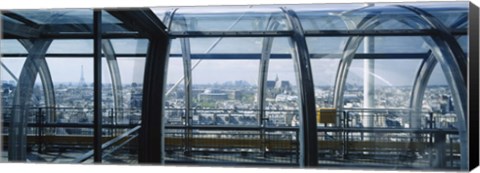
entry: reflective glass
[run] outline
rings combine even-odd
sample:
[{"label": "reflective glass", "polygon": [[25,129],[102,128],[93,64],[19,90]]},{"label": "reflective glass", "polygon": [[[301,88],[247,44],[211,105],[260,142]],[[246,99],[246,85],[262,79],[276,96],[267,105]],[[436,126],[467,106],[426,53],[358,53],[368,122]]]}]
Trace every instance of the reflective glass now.
[{"label": "reflective glass", "polygon": [[432,15],[441,22],[445,26],[453,29],[456,28],[461,28],[465,29],[469,26],[467,25],[468,19],[467,17],[469,9],[468,2],[455,2],[437,3],[433,3],[425,2],[423,3],[413,3],[412,5],[426,11]]},{"label": "reflective glass", "polygon": [[27,51],[23,45],[17,40],[15,39],[1,39],[0,42],[0,53],[4,54],[15,53],[27,53]]},{"label": "reflective glass", "polygon": [[86,53],[93,54],[93,40],[83,39],[77,39],[73,40],[69,39],[61,39],[57,40],[53,40],[47,52],[48,53],[63,53],[67,54],[72,53],[79,53],[84,54]]},{"label": "reflective glass", "polygon": [[286,18],[282,11],[278,8],[273,8],[253,6],[254,7],[208,7],[200,9],[196,8],[180,8],[175,14],[173,18],[172,31],[265,31],[269,30],[269,21],[274,21],[280,23],[280,26],[274,30],[280,31],[283,30],[290,30],[286,24]]},{"label": "reflective glass", "polygon": [[167,125],[180,125],[184,124],[185,112],[185,93],[184,72],[184,68],[183,61],[182,57],[170,57],[169,59],[168,70],[166,78],[167,78],[166,91],[166,99],[165,103],[166,109],[165,119]]},{"label": "reflective glass", "polygon": [[292,55],[293,54],[292,49],[289,49],[291,40],[289,38],[281,37],[279,38],[274,38],[272,45],[272,54],[280,54],[290,55],[290,58],[274,58],[275,55],[272,55],[268,63],[268,68],[265,89],[265,105],[264,105],[266,121],[266,126],[270,127],[299,126],[299,99],[297,78]]},{"label": "reflective glass", "polygon": [[[307,37],[306,40],[308,48],[309,53],[312,54],[336,54],[339,58],[339,55],[343,54],[346,44],[349,38],[347,37]],[[321,58],[316,56],[312,55],[312,58]]]},{"label": "reflective glass", "polygon": [[457,38],[457,41],[458,43],[461,47],[463,51],[463,52],[467,53],[469,48],[468,47],[468,43],[469,37],[467,36],[459,36],[461,37]]},{"label": "reflective glass", "polygon": [[[328,4],[304,5],[294,5],[291,7],[297,14],[301,22],[302,26],[305,31],[326,30],[345,30],[352,29],[347,26],[345,20],[341,17],[342,13],[347,12],[354,10],[363,8],[365,4],[359,4],[351,3],[349,4]],[[361,20],[365,15],[364,13],[360,14],[356,14],[355,18],[352,15],[351,19],[355,21]]]},{"label": "reflective glass", "polygon": [[[394,53],[398,54],[407,53],[426,53],[430,50],[430,46],[428,46],[422,37],[416,36],[377,36],[373,37],[374,41],[374,47],[373,49],[375,53]],[[362,42],[356,51],[356,53],[364,53],[364,40]]]},{"label": "reflective glass", "polygon": [[112,45],[116,54],[144,54],[147,52],[148,46],[148,40],[146,39],[110,39]]},{"label": "reflective glass", "polygon": [[18,83],[18,79],[20,75],[22,68],[26,58],[22,57],[19,57],[15,58],[2,58],[1,61],[2,65],[1,69],[2,91],[3,89],[2,96],[2,106],[3,108],[7,108],[12,107],[15,91],[16,88]]},{"label": "reflective glass", "polygon": [[[191,50],[191,54],[225,53],[234,54],[232,53],[239,54],[243,54],[260,53],[262,48],[262,41],[263,39],[259,37],[255,38],[248,37],[248,38],[190,38]],[[241,44],[243,46],[237,46]]]}]

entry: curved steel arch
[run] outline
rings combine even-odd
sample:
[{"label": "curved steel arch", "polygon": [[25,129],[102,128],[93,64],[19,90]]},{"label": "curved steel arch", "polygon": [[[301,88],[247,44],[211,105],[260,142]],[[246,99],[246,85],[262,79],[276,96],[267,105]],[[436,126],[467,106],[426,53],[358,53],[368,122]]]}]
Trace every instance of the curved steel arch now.
[{"label": "curved steel arch", "polygon": [[[40,55],[36,57],[33,57],[29,59],[27,56],[26,62],[27,61],[31,61],[35,58],[35,65],[37,65],[38,71],[30,75],[36,76],[37,72],[38,73],[41,81],[44,92],[45,102],[45,106],[47,109],[45,110],[47,117],[46,121],[49,122],[55,122],[56,120],[55,109],[55,99],[54,88],[52,79],[50,71],[47,63],[45,57],[39,57]],[[22,39],[18,41],[25,47],[25,49],[30,53],[28,54],[32,54],[32,50],[34,46],[34,42],[29,40],[24,40]],[[49,40],[48,46],[49,46],[52,40]],[[21,78],[18,80],[24,82]],[[17,85],[17,86],[20,85],[20,81]],[[14,96],[17,97],[17,95]],[[25,63],[24,66],[25,68]]]},{"label": "curved steel arch", "polygon": [[[259,110],[258,119],[259,126],[263,127],[264,125],[265,109],[265,103],[266,85],[268,76],[269,60],[270,62],[271,51],[274,39],[274,37],[264,37],[262,43],[261,56],[259,68],[258,87],[257,96],[258,94],[257,101]],[[275,30],[279,25],[278,21],[275,20],[270,17],[267,24],[267,30]]]},{"label": "curved steel arch", "polygon": [[[26,138],[27,116],[31,105],[30,100],[33,93],[33,89],[37,74],[39,74],[42,84],[44,92],[46,109],[47,121],[52,122],[56,122],[55,111],[55,98],[53,82],[49,68],[45,58],[45,55],[52,42],[52,39],[26,40],[22,39],[18,41],[26,48],[29,53],[23,66],[18,81],[14,97],[12,113],[12,117],[10,121],[9,134],[10,139],[9,142],[9,154],[8,156],[9,160],[18,161],[26,161]],[[53,21],[60,16],[55,16],[47,19]],[[46,28],[40,28],[41,30]]]},{"label": "curved steel arch", "polygon": [[[265,124],[265,104],[266,86],[268,75],[268,70],[272,47],[275,37],[264,37],[262,41],[261,57],[260,62],[259,68],[258,85],[257,95],[258,113],[258,119],[257,117],[259,127],[261,127],[260,138],[262,144],[260,149],[265,157],[265,128],[264,130]],[[267,23],[267,31],[271,30],[275,30],[280,24],[277,19],[270,16]]]},{"label": "curved steel arch", "polygon": [[457,121],[461,148],[461,169],[466,170],[468,169],[468,162],[469,158],[468,153],[468,140],[467,117],[466,111],[468,106],[467,99],[467,62],[466,56],[453,35],[450,34],[448,28],[445,26],[437,19],[430,14],[418,8],[410,6],[399,6],[413,12],[418,15],[419,18],[440,32],[438,35],[432,35],[431,39],[425,39],[427,43],[436,46],[432,47],[432,51],[442,68],[450,88],[451,88],[453,100],[456,107],[455,111],[458,119]]},{"label": "curved steel arch", "polygon": [[[183,68],[184,74],[183,80],[184,84],[184,90],[185,92],[184,97],[185,109],[184,107],[185,113],[185,123],[186,129],[185,134],[185,138],[187,138],[185,141],[185,154],[189,155],[190,153],[190,142],[189,138],[191,138],[191,128],[190,130],[191,122],[191,108],[192,98],[191,94],[192,90],[192,73],[191,56],[190,39],[188,38],[180,38],[181,45],[182,59]],[[178,27],[183,30],[187,30],[187,24],[186,20],[182,15],[180,18]],[[176,13],[172,13],[172,17],[173,19],[173,15]],[[170,24],[174,22],[172,20],[172,22]]]},{"label": "curved steel arch", "polygon": [[106,60],[109,70],[112,84],[112,88],[114,103],[114,112],[122,118],[123,118],[123,89],[122,85],[120,72],[116,55],[112,44],[110,39],[103,39],[102,42],[102,47],[103,51],[105,54]]},{"label": "curved steel arch", "polygon": [[45,92],[46,97],[45,101],[49,100],[47,104],[52,104],[52,100],[50,100],[53,94],[53,85],[51,82],[50,74],[45,59],[46,52],[52,40],[36,40],[35,42],[21,41],[28,49],[29,53],[21,71],[21,72],[15,93],[13,104],[12,114],[10,122],[9,133],[9,150],[8,159],[12,161],[26,161],[26,149],[27,141],[26,137],[27,117],[29,113],[31,101],[31,97],[33,93],[33,89],[37,74],[40,73]]},{"label": "curved steel arch", "polygon": [[[334,106],[338,109],[343,109],[343,96],[345,83],[349,68],[354,56],[356,51],[360,45],[360,44],[364,36],[358,36],[356,37],[351,37],[347,40],[342,57],[340,61],[339,66],[337,69],[337,75],[335,80],[334,97]],[[373,28],[386,21],[391,20],[390,18],[385,18],[381,17],[380,13],[376,14],[372,14],[367,16],[358,24],[357,24],[356,28],[361,29],[368,29]]]},{"label": "curved steel arch", "polygon": [[[424,60],[421,65],[417,72],[416,78],[415,78],[411,94],[410,102],[409,107],[417,114],[421,112],[423,104],[422,103],[427,84],[435,66],[436,66],[437,60],[431,52],[427,59]],[[468,23],[468,15],[463,15],[449,27],[456,28],[461,27]],[[420,121],[420,117],[416,117],[416,119],[412,121],[412,127],[417,128]],[[460,37],[456,36],[456,40]]]},{"label": "curved steel arch", "polygon": [[286,8],[282,8],[282,11],[286,14],[287,20],[293,31],[293,35],[291,41],[291,45],[293,54],[294,66],[297,76],[297,82],[299,89],[299,98],[300,126],[299,134],[300,148],[300,153],[299,162],[301,167],[312,167],[318,165],[318,156],[316,116],[314,89],[313,80],[309,55],[303,29],[300,20],[294,11]]},{"label": "curved steel arch", "polygon": [[[443,65],[444,73],[448,76],[447,80],[449,80],[449,85],[455,93],[455,102],[458,105],[462,105],[462,110],[457,110],[457,114],[460,118],[459,124],[460,128],[459,132],[462,139],[462,144],[466,146],[466,131],[460,129],[465,129],[464,113],[463,108],[466,103],[461,101],[461,98],[466,98],[466,88],[460,68],[459,68],[456,60],[460,59],[460,64],[464,64],[462,58],[455,57],[458,55],[463,56],[462,54],[454,53],[452,52],[458,52],[458,48],[450,41],[445,42],[442,38],[450,36],[447,30],[443,30],[440,37],[435,35],[431,36],[433,40],[429,40],[428,38],[424,38],[425,42],[429,44],[435,56]],[[341,63],[338,70],[335,89],[335,106],[338,108],[343,108],[343,92],[346,76],[354,54],[359,45],[362,37],[351,38],[348,41]],[[382,19],[379,13],[377,15],[366,18],[356,27],[360,29],[370,29],[388,20],[393,20],[391,19]],[[430,26],[431,26],[432,22],[436,24],[433,28],[442,27],[431,18],[429,22],[423,22]],[[465,155],[467,150],[463,145],[461,153]],[[406,19],[417,22],[421,22],[421,21],[407,17]],[[462,162],[466,162],[464,155],[462,158]],[[452,65],[448,63],[452,61]],[[462,165],[462,169],[464,169],[464,165]],[[458,77],[457,80],[453,78]],[[452,40],[449,37],[448,40]],[[454,45],[451,48],[450,45]],[[400,20],[398,19],[392,19],[395,20]]]}]

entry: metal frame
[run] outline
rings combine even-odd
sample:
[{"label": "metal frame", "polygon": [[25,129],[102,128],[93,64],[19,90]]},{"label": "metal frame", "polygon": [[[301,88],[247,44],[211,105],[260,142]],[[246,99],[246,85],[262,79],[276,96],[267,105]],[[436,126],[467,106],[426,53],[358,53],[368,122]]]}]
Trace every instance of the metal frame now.
[{"label": "metal frame", "polygon": [[[438,62],[430,50],[428,53],[428,58],[424,60],[418,70],[414,81],[412,90],[411,94],[410,105],[408,106],[417,112],[413,115],[420,113],[421,112],[423,99],[424,99],[424,94],[430,77],[437,63]],[[462,16],[455,22],[449,28],[456,28],[467,24],[468,20],[468,15]],[[412,128],[420,128],[419,125],[421,117],[416,116],[414,121],[412,121]],[[460,36],[455,36],[457,40]]]},{"label": "metal frame", "polygon": [[[51,74],[47,63],[45,58],[45,54],[41,54],[43,55],[43,57],[39,57],[35,59],[38,70],[36,73],[38,73],[41,81],[44,92],[45,102],[45,106],[48,107],[55,107],[55,95],[53,83]],[[32,50],[33,45],[33,41],[27,40],[22,39],[18,41],[24,46],[26,50]],[[47,117],[47,121],[51,122],[56,120],[55,110],[48,110],[46,113]],[[49,46],[52,40],[49,40]],[[29,51],[29,55],[33,52]],[[37,74],[32,74],[35,75]],[[35,80],[37,79],[32,79]]]},{"label": "metal frame", "polygon": [[[184,97],[185,107],[185,120],[184,118],[186,128],[185,131],[185,136],[186,140],[185,147],[185,151],[184,151],[187,156],[190,155],[190,151],[191,147],[190,148],[189,140],[191,137],[191,128],[190,130],[191,122],[191,118],[192,114],[191,109],[192,98],[191,94],[192,90],[192,71],[191,56],[190,39],[188,38],[180,38],[182,55],[183,68],[184,72],[184,79],[183,77],[184,85],[184,89],[185,93]],[[175,20],[179,22],[179,27],[183,29],[187,29],[187,23],[184,17],[180,16],[181,20]],[[172,13],[172,19],[175,14],[176,13]],[[173,22],[173,20],[170,24],[170,27]]]},{"label": "metal frame", "polygon": [[[451,42],[452,35],[449,34],[445,27],[427,15],[423,12],[416,10],[415,13],[421,13],[424,18],[417,19],[408,17],[403,20],[426,24],[435,28],[442,27],[439,33],[431,35],[432,41],[427,38],[423,38],[427,43],[433,49],[433,53],[437,59],[441,62],[443,68],[449,82],[449,86],[451,87],[455,97],[455,101],[456,105],[465,105],[466,103],[461,101],[466,95],[466,91],[463,74],[458,67],[465,63],[465,58],[458,63],[457,64],[457,59],[463,59],[456,56],[464,57],[464,53],[458,53],[459,49],[458,43],[454,39],[454,43]],[[352,57],[361,42],[362,37],[355,38],[350,38],[345,49],[346,53],[339,66],[337,76],[335,90],[335,105],[338,109],[343,107],[343,90],[348,69],[351,63]],[[378,14],[374,15],[368,16],[356,27],[360,29],[367,29],[372,28],[390,19],[383,18]],[[462,144],[466,144],[465,131],[465,126],[463,106],[461,106],[460,110],[456,109],[460,120],[459,123],[460,130],[460,135],[462,139]],[[462,147],[462,156],[467,153],[466,147]],[[461,160],[466,164],[465,156]],[[444,38],[450,41],[444,42]],[[465,165],[462,165],[462,169],[464,169]],[[399,20],[397,17],[393,20]],[[458,75],[456,72],[462,73]],[[453,54],[449,53],[456,52]],[[411,8],[403,7],[409,9]]]},{"label": "metal frame", "polygon": [[[262,41],[262,45],[259,69],[258,84],[257,98],[258,110],[259,110],[257,119],[258,121],[258,125],[261,129],[260,134],[260,140],[263,142],[260,149],[263,153],[265,150],[265,121],[268,120],[265,116],[265,104],[266,86],[268,75],[269,61],[270,61],[272,45],[275,37],[264,37]],[[270,17],[267,26],[267,30],[275,30],[280,25],[278,21],[274,18]]]},{"label": "metal frame", "polygon": [[287,17],[288,24],[290,25],[294,33],[291,40],[291,46],[293,49],[294,55],[293,57],[295,70],[297,75],[297,83],[299,86],[299,99],[300,105],[299,109],[300,115],[300,133],[299,137],[300,145],[300,153],[299,162],[301,167],[314,167],[318,165],[318,160],[317,131],[315,101],[314,91],[313,78],[311,70],[310,60],[304,33],[300,20],[294,11],[286,8],[282,8]]},{"label": "metal frame", "polygon": [[168,63],[168,56],[169,40],[166,28],[151,10],[141,9],[142,10],[122,11],[116,11],[108,10],[109,13],[121,21],[127,26],[135,30],[148,37],[149,41],[149,45],[146,59],[143,94],[141,125],[139,136],[139,154],[138,159],[139,163],[164,163],[164,140],[163,136],[164,130],[164,104],[166,85],[166,78]]},{"label": "metal frame", "polygon": [[[262,52],[258,57],[261,61],[259,79],[259,104],[261,111],[258,125],[262,126],[265,89],[269,59],[276,56],[270,52],[274,36],[287,36],[292,38],[293,55],[299,88],[302,121],[301,134],[302,155],[300,165],[308,167],[318,165],[316,157],[316,139],[316,124],[315,117],[310,116],[315,113],[315,103],[313,81],[310,64],[310,57],[325,58],[320,55],[312,55],[308,53],[305,36],[350,36],[339,66],[335,83],[335,106],[343,109],[343,90],[351,61],[356,57],[355,52],[364,36],[427,36],[423,39],[432,49],[418,71],[412,91],[412,98],[410,106],[417,110],[421,109],[421,104],[427,82],[437,62],[441,65],[453,94],[459,120],[459,131],[462,146],[461,157],[462,169],[466,169],[469,160],[467,142],[468,123],[467,108],[467,88],[467,71],[467,58],[456,41],[454,35],[467,35],[466,29],[449,29],[431,15],[418,8],[406,6],[398,6],[414,12],[416,16],[412,17],[398,16],[407,22],[426,24],[434,29],[393,30],[377,31],[370,29],[384,22],[392,19],[383,17],[379,14],[370,15],[358,24],[358,29],[343,31],[303,31],[300,21],[293,10],[282,8],[293,31],[235,32],[231,31],[223,32],[170,32],[170,38],[181,38],[182,46],[182,54],[184,66],[186,98],[186,124],[189,125],[191,80],[192,73],[191,60],[197,58],[202,59],[202,56],[211,56],[207,53],[203,55],[191,55],[188,37],[221,37],[217,42],[224,37],[265,37],[263,44]],[[140,145],[140,162],[153,162],[158,163],[163,161],[163,137],[159,140],[153,139],[163,135],[163,119],[157,115],[163,115],[164,107],[158,108],[159,102],[163,105],[167,68],[158,69],[158,67],[168,67],[168,37],[163,25],[150,10],[139,10],[132,12],[113,12],[112,14],[124,22],[126,26],[140,32],[118,33],[115,37],[123,38],[128,37],[148,37],[150,41],[145,72],[144,103],[142,109],[142,124],[141,135],[144,141]],[[31,96],[36,74],[39,73],[45,88],[46,102],[54,105],[54,94],[52,99],[47,97],[53,95],[53,86],[45,59],[45,53],[52,40],[39,40],[33,43],[26,41],[20,41],[37,54],[28,54],[27,61],[22,70],[19,81],[20,91],[26,89],[26,93],[16,92],[15,103],[21,103],[17,107],[28,106],[28,100]],[[97,10],[94,25],[94,35],[90,32],[79,32],[65,35],[56,33],[40,33],[35,23],[20,19],[16,19],[26,24],[25,26],[12,23],[6,23],[7,37],[18,38],[95,38],[95,60],[96,78],[99,73],[97,60],[102,58],[101,51],[97,43],[103,36],[100,31],[101,21]],[[114,63],[116,58],[112,47],[108,40],[104,40],[104,49],[114,86],[120,80],[118,64]],[[15,114],[24,115],[12,121],[11,131],[16,132],[19,123],[24,125],[25,112],[15,111]],[[114,87],[114,98],[121,89],[121,81],[120,88]],[[170,27],[174,13],[168,22]],[[115,98],[115,104],[119,105],[120,101]],[[97,122],[95,139],[98,136]],[[160,122],[162,127],[153,127]],[[94,84],[100,84],[97,77]],[[21,138],[20,145],[14,147],[23,147]],[[107,32],[104,38],[110,38]],[[24,88],[25,84],[32,87]],[[96,97],[95,105],[99,104]],[[466,20],[466,15],[460,18]],[[154,149],[160,145],[160,150]],[[30,94],[30,97],[21,97]],[[38,61],[43,58],[44,62]],[[158,88],[162,88],[159,93]],[[97,86],[95,91],[99,90]]]},{"label": "metal frame", "polygon": [[[354,55],[354,59],[426,59],[431,53],[358,53]],[[261,59],[262,54],[229,54],[214,53],[210,54],[191,54],[191,59]],[[81,54],[55,53],[53,54],[47,54],[44,56],[51,58],[62,58],[67,57],[72,58],[76,58],[93,57],[93,54]],[[341,58],[343,54],[310,54],[310,59],[316,59],[323,58],[321,59],[336,58]],[[270,53],[270,59],[291,59],[291,54],[286,54]],[[115,57],[143,58],[146,57],[146,54],[139,53],[141,54],[115,54]],[[28,56],[28,54],[7,53],[9,54],[2,54],[3,57],[10,58],[22,58]],[[182,54],[170,54],[169,57],[173,58],[177,58],[182,57]]]},{"label": "metal frame", "polygon": [[94,106],[93,110],[94,114],[94,138],[93,142],[94,148],[94,163],[102,163],[102,140],[101,142],[102,136],[102,58],[101,54],[102,48],[102,11],[97,9],[93,11],[94,27],[93,31],[94,33],[94,42],[93,47],[94,55],[93,59],[94,59],[93,63],[94,71],[94,100],[93,98]]},{"label": "metal frame", "polygon": [[468,24],[469,40],[468,56],[469,60],[468,73],[468,89],[469,93],[468,98],[469,105],[468,106],[467,126],[469,137],[469,149],[468,170],[472,170],[479,165],[479,141],[477,137],[479,136],[479,116],[479,58],[479,8],[471,2],[469,4]]},{"label": "metal frame", "polygon": [[431,46],[433,55],[434,54],[442,68],[450,88],[451,88],[453,100],[456,107],[455,111],[458,119],[458,127],[460,139],[460,143],[462,144],[461,151],[461,170],[468,170],[468,133],[467,124],[468,114],[466,113],[468,105],[467,98],[467,67],[468,63],[464,53],[456,40],[452,35],[448,33],[448,28],[445,26],[437,19],[430,14],[418,8],[409,6],[399,6],[405,8],[415,13],[423,22],[440,31],[440,35],[432,35],[431,39],[424,39]]},{"label": "metal frame", "polygon": [[[33,93],[33,88],[37,74],[41,71],[43,83],[44,88],[51,86],[51,78],[48,78],[49,75],[48,66],[46,66],[45,56],[44,56],[52,40],[37,40],[30,43],[22,41],[27,49],[30,53],[26,59],[19,77],[17,88],[15,92],[13,104],[12,115],[10,122],[9,134],[12,140],[9,140],[9,144],[8,151],[9,149],[8,159],[11,161],[26,161],[26,139],[25,132],[27,124],[28,107],[31,105],[30,100]],[[53,94],[53,89],[50,94],[46,93],[46,103],[51,94]],[[55,103],[51,99],[48,104]]]},{"label": "metal frame", "polygon": [[114,50],[113,46],[110,40],[108,39],[102,39],[102,50],[104,51],[106,59],[107,64],[110,72],[110,76],[112,84],[112,88],[114,103],[115,113],[121,117],[123,117],[123,92],[119,66],[118,65],[117,57]]}]

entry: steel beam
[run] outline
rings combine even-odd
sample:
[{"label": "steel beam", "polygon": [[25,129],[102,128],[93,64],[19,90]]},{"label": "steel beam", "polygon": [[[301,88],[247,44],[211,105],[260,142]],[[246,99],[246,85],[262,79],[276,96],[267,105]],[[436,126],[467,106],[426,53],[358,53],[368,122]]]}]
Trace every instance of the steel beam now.
[{"label": "steel beam", "polygon": [[166,88],[166,78],[168,63],[167,55],[169,42],[168,38],[165,34],[163,39],[151,39],[149,45],[146,62],[144,81],[142,111],[142,116],[141,127],[139,137],[139,163],[164,163],[164,140],[163,133],[164,125],[163,121],[165,92]]},{"label": "steel beam", "polygon": [[[264,37],[262,41],[262,45],[259,69],[258,85],[257,96],[258,111],[257,115],[258,126],[261,127],[260,135],[260,139],[262,144],[260,149],[265,155],[265,121],[269,119],[266,118],[265,106],[266,90],[266,85],[268,78],[268,70],[271,53],[272,45],[275,37]],[[274,18],[270,17],[268,21],[267,27],[267,31],[274,30],[279,27],[279,23]]]},{"label": "steel beam", "polygon": [[[257,100],[258,106],[258,111],[259,109],[257,120],[258,120],[258,124],[261,128],[264,124],[265,112],[265,103],[266,87],[266,83],[268,79],[268,71],[271,54],[272,45],[274,40],[274,37],[264,37],[262,41],[262,47],[260,57],[259,73],[258,82]],[[268,30],[275,30],[278,26],[278,22],[271,18],[270,17],[267,26]]]},{"label": "steel beam", "polygon": [[120,72],[116,55],[114,49],[110,40],[108,39],[103,39],[102,42],[102,47],[105,54],[107,64],[109,68],[111,80],[112,82],[112,88],[114,103],[115,115],[116,113],[119,117],[123,118],[123,89],[121,79]]},{"label": "steel beam", "polygon": [[13,12],[7,11],[5,11],[5,10],[1,12],[2,14],[3,15],[20,22],[30,27],[36,28],[40,28],[39,24],[31,20],[24,17],[25,16],[18,15],[18,14]]},{"label": "steel beam", "polygon": [[295,70],[297,75],[297,83],[299,87],[299,101],[300,123],[300,153],[299,162],[301,167],[314,167],[318,165],[318,157],[317,134],[316,130],[317,126],[316,121],[316,114],[314,90],[313,78],[311,70],[309,55],[303,29],[297,15],[293,10],[282,8],[282,11],[286,14],[287,20],[293,31],[293,35],[291,41],[291,45],[293,49],[294,55],[293,57]]},{"label": "steel beam", "polygon": [[139,141],[138,150],[139,148],[138,159],[139,163],[151,163],[164,164],[164,119],[166,80],[168,65],[168,56],[169,40],[167,32],[165,30],[166,28],[151,10],[133,10],[131,11],[109,11],[109,13],[116,17],[127,25],[127,27],[133,28],[149,37],[149,45],[145,65],[142,107],[141,126],[139,136]]},{"label": "steel beam", "polygon": [[26,25],[22,24],[14,23],[10,21],[6,20],[2,21],[2,33],[8,37],[14,37],[18,39],[31,38],[38,38],[41,32],[40,33],[41,30],[37,28],[30,27]]},{"label": "steel beam", "polygon": [[479,134],[479,82],[479,18],[479,7],[471,2],[469,3],[468,24],[469,39],[468,58],[469,62],[468,67],[468,89],[469,93],[468,104],[469,102],[468,109],[467,126],[469,137],[469,148],[468,152],[469,156],[468,162],[469,166],[468,170],[470,171],[479,165],[479,142],[478,138]]},{"label": "steel beam", "polygon": [[[45,101],[45,106],[47,109],[45,110],[46,114],[46,121],[49,122],[56,122],[56,118],[55,109],[50,109],[55,107],[56,103],[55,102],[55,94],[54,87],[51,74],[47,63],[45,58],[45,54],[43,54],[43,57],[38,57],[36,61],[39,76],[42,83]],[[35,52],[30,52],[33,46],[34,45],[32,41],[23,39],[18,40],[25,48],[25,49],[29,51],[29,55],[30,54]]]},{"label": "steel beam", "polygon": [[172,31],[170,32],[169,33],[170,37],[175,38],[187,37],[191,38],[202,37],[259,37],[288,36],[292,36],[293,32],[291,31],[211,31],[207,32],[199,31]]},{"label": "steel beam", "polygon": [[133,10],[127,10],[123,11],[119,10],[107,10],[108,13],[120,20],[124,23],[125,27],[135,31],[139,32],[143,35],[149,38],[161,38],[165,35],[167,35],[166,27],[150,9],[137,9]]},{"label": "steel beam", "polygon": [[[184,79],[183,77],[185,96],[184,94],[185,114],[185,127],[186,125],[185,134],[185,154],[190,156],[190,149],[191,149],[190,145],[191,131],[190,127],[191,125],[191,112],[192,94],[191,96],[192,90],[192,70],[191,57],[190,38],[180,38],[181,48],[182,54],[182,58],[184,74]],[[182,15],[179,20],[175,20],[179,24],[175,25],[182,30],[187,30],[187,22]],[[172,16],[173,19],[174,12]],[[171,27],[171,22],[170,25]]]},{"label": "steel beam", "polygon": [[409,107],[413,109],[414,110],[412,115],[410,116],[416,116],[414,117],[410,117],[410,124],[412,128],[416,128],[420,127],[421,119],[420,113],[422,110],[424,96],[427,85],[431,75],[437,63],[435,56],[431,54],[428,58],[423,60],[420,66],[416,75],[416,77],[414,80],[413,86],[411,94],[410,103]]},{"label": "steel beam", "polygon": [[[25,47],[31,47],[28,55],[21,71],[15,92],[13,104],[12,115],[10,122],[9,134],[12,140],[9,140],[9,150],[8,159],[11,161],[26,161],[26,135],[27,118],[31,104],[31,98],[33,93],[33,89],[37,74],[42,69],[43,76],[42,80],[48,80],[47,72],[49,74],[44,62],[45,54],[52,40],[37,40],[30,45]],[[51,92],[48,96],[53,93],[53,89],[48,87],[47,81],[43,81],[44,89],[50,90]]]},{"label": "steel beam", "polygon": [[[91,32],[83,32],[61,33],[53,33],[49,32],[45,33],[42,33],[38,35],[27,34],[19,35],[15,35],[15,33],[8,32],[4,32],[3,38],[6,39],[93,39],[93,33]],[[121,38],[147,38],[146,36],[142,35],[137,32],[132,32],[128,31],[130,32],[106,32],[102,34],[104,39]],[[20,29],[23,30],[25,29]]]},{"label": "steel beam", "polygon": [[[358,53],[354,55],[354,59],[426,59],[431,53],[366,53]],[[242,54],[228,54],[212,53],[210,54],[191,54],[191,59],[219,59],[217,60],[226,59],[224,60],[233,59],[261,59],[261,54],[248,53]],[[67,58],[65,57],[74,58],[78,58],[93,57],[93,54],[86,53],[54,53],[44,55],[49,58]],[[341,58],[343,54],[310,54],[310,59],[321,59],[319,58],[328,59],[332,59]],[[126,57],[131,58],[143,58],[147,56],[143,53],[133,54],[118,54],[118,53],[114,56],[122,58]],[[291,54],[270,53],[270,59],[291,59]],[[27,54],[8,53],[6,54],[2,54],[3,57],[8,58],[23,58],[29,55]],[[169,57],[172,58],[181,58],[183,54],[170,54]]]},{"label": "steel beam", "polygon": [[102,48],[102,21],[101,10],[95,9],[93,13],[93,17],[94,29],[93,28],[94,36],[94,49],[93,47],[94,55],[94,60],[93,64],[94,70],[94,106],[93,110],[94,114],[94,139],[93,143],[94,147],[94,163],[102,163],[102,140],[101,142],[102,135],[102,58],[101,54]]}]

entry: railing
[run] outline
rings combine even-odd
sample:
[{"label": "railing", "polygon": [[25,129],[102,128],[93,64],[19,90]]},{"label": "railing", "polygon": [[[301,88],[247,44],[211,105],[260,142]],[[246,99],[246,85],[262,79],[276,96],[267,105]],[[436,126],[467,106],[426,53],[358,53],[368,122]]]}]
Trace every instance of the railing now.
[{"label": "railing", "polygon": [[[412,110],[404,109],[344,109],[346,110],[337,112],[337,122],[333,124],[323,124],[318,128],[319,156],[319,163],[322,165],[343,166],[347,163],[353,166],[372,166],[414,168],[437,168],[441,169],[448,168],[459,168],[460,154],[460,142],[458,139],[458,131],[454,125],[456,120],[454,115],[443,115],[430,112],[421,112],[414,115]],[[411,127],[412,116],[423,116],[422,121],[417,124],[415,128]]]},{"label": "railing", "polygon": [[[347,109],[337,112],[338,121],[334,124],[318,124],[318,137],[319,165],[324,166],[370,166],[430,168],[458,168],[460,158],[458,132],[454,126],[456,122],[455,116],[437,114],[430,112],[420,112],[424,117],[418,128],[412,128],[407,125],[411,122],[412,111],[403,109]],[[165,163],[247,164],[268,164],[297,165],[299,152],[299,130],[297,124],[287,123],[297,116],[298,112],[291,110],[266,110],[266,116],[263,127],[258,125],[257,116],[258,111],[252,110],[197,109],[193,110],[187,126],[184,109],[167,109],[166,118],[172,120],[165,125]],[[88,161],[92,153],[93,138],[92,134],[93,124],[89,123],[61,122],[47,122],[41,118],[47,108],[29,110],[30,114],[28,126],[31,130],[28,134],[30,145],[38,146],[39,150],[49,145],[51,149],[60,145],[68,145],[72,148],[83,148],[82,152],[76,158],[76,162]],[[125,119],[104,118],[104,132],[103,142],[104,158],[113,162],[119,158],[124,159],[136,160],[136,139],[139,127],[139,110],[127,110]],[[88,115],[89,111],[84,109],[55,109],[56,115]],[[374,122],[368,128],[361,124],[367,115]],[[114,117],[115,110],[109,109],[104,115]],[[8,130],[8,121],[4,126],[4,130]],[[89,133],[77,133],[79,129],[85,129],[79,131]],[[282,118],[286,120],[273,120]],[[130,157],[121,157],[126,155]]]}]

